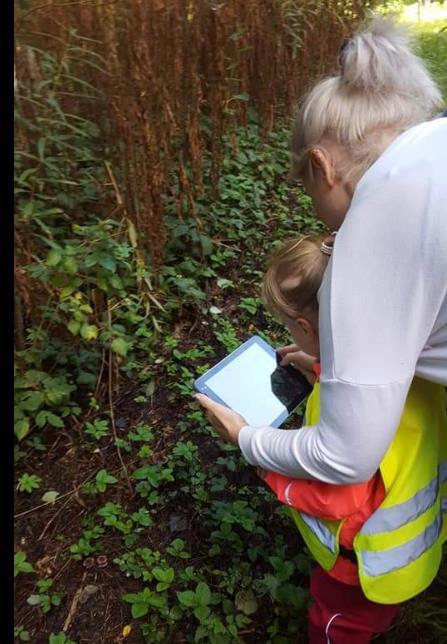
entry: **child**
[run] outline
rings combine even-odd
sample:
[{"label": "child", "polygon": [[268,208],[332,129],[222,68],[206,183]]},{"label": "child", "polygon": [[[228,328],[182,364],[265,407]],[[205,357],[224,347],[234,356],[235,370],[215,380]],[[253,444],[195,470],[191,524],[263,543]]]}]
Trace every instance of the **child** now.
[{"label": "child", "polygon": [[[441,386],[415,378],[410,389],[403,414],[394,439],[381,464],[380,469],[370,481],[351,485],[333,485],[320,481],[295,479],[272,472],[259,472],[280,501],[290,506],[293,517],[307,546],[319,564],[312,575],[310,586],[313,602],[308,615],[309,643],[314,644],[362,644],[370,641],[373,634],[385,632],[398,614],[400,602],[415,596],[430,584],[439,569],[442,542],[447,536],[446,514],[447,480],[447,420],[445,410],[445,392]],[[264,278],[263,295],[269,309],[285,324],[297,345],[307,354],[317,356],[313,364],[303,355],[297,358],[306,373],[313,369],[315,385],[306,405],[306,425],[318,424],[319,417],[319,343],[317,294],[332,250],[334,238],[323,235],[312,235],[287,243],[274,255]],[[444,495],[444,516],[442,512],[442,491]]]}]

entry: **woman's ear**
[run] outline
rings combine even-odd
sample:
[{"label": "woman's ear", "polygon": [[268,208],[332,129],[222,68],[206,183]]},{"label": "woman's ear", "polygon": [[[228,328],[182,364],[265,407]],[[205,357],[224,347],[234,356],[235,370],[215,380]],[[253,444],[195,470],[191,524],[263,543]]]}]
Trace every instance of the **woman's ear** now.
[{"label": "woman's ear", "polygon": [[333,165],[332,160],[328,152],[324,148],[318,147],[313,147],[309,153],[309,158],[314,169],[320,171],[328,187],[331,188],[335,185],[336,181],[335,171]]}]

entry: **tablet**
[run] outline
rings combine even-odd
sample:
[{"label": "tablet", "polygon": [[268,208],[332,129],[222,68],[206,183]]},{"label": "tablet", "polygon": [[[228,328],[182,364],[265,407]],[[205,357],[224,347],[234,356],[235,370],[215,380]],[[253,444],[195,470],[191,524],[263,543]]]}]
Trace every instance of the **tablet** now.
[{"label": "tablet", "polygon": [[280,367],[281,356],[259,336],[253,336],[211,369],[196,380],[194,384],[196,390],[241,414],[250,426],[266,426],[279,427],[311,391],[312,387],[303,375],[291,366]]}]

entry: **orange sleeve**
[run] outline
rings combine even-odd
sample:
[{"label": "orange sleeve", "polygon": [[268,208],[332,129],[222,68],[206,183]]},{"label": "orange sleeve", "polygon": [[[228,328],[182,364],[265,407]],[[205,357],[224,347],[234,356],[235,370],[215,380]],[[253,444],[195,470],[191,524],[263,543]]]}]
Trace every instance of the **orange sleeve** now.
[{"label": "orange sleeve", "polygon": [[264,479],[267,484],[276,495],[279,501],[300,511],[329,520],[341,520],[364,508],[369,502],[374,486],[374,476],[371,481],[364,483],[338,486],[318,481],[290,478],[274,472],[268,472]]}]

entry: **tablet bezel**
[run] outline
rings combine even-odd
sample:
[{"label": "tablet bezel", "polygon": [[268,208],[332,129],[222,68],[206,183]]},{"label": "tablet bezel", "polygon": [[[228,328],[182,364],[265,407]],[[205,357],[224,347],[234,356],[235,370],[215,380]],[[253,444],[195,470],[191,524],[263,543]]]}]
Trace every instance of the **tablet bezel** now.
[{"label": "tablet bezel", "polygon": [[[276,351],[265,341],[259,336],[255,335],[241,345],[195,381],[194,386],[198,392],[206,395],[213,400],[229,408],[227,404],[211,389],[206,384],[209,379],[218,373],[252,345],[256,344],[270,355],[276,361]],[[269,426],[277,428],[292,414],[286,410],[270,423]]]}]

